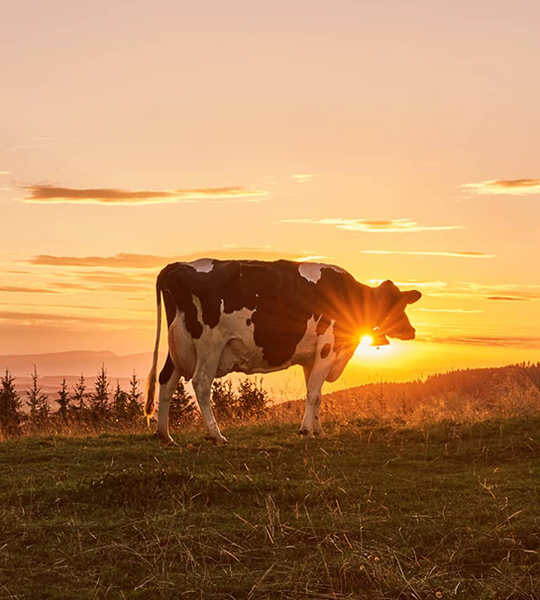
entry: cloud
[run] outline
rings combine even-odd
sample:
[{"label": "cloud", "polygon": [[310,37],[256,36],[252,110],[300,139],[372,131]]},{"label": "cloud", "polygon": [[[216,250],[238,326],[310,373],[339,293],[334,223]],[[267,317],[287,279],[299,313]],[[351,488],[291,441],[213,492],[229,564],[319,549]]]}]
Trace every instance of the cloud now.
[{"label": "cloud", "polygon": [[137,205],[180,202],[185,203],[194,203],[201,200],[234,199],[234,200],[256,202],[269,195],[268,191],[248,189],[243,187],[222,187],[167,190],[130,190],[106,188],[86,189],[79,189],[37,184],[23,187],[27,193],[22,200],[28,203],[44,203],[51,204],[60,203],[83,204],[130,205]]},{"label": "cloud", "polygon": [[485,298],[489,300],[512,301],[530,301],[531,299],[527,297],[503,296],[489,296]]},{"label": "cloud", "polygon": [[305,183],[319,176],[317,175],[319,174],[309,174],[306,173],[302,174],[295,174],[291,175],[291,178],[295,180],[296,182],[301,183]]},{"label": "cloud", "polygon": [[[209,257],[222,260],[233,259],[239,259],[272,260],[285,259],[301,261],[314,260],[314,256],[301,253],[287,253],[274,251],[261,248],[235,248],[195,252],[187,254],[172,256],[137,254],[122,253],[112,256],[89,256],[83,257],[44,255],[38,255],[23,262],[35,265],[54,267],[82,267],[87,268],[102,267],[120,269],[159,269],[172,262],[186,262]],[[317,258],[326,258],[320,254]]]},{"label": "cloud", "polygon": [[283,223],[295,223],[333,226],[341,230],[377,233],[412,233],[424,231],[434,231],[464,229],[465,227],[459,225],[437,226],[430,226],[420,225],[416,222],[409,219],[375,220],[334,218],[328,219],[289,219],[281,221]]},{"label": "cloud", "polygon": [[68,256],[38,255],[25,262],[35,265],[57,267],[99,267],[128,268],[144,269],[149,268],[156,268],[162,266],[166,260],[175,261],[174,257],[167,257],[151,255],[121,253],[116,255],[107,257],[97,256],[78,257]]},{"label": "cloud", "polygon": [[92,272],[86,273],[82,272],[75,274],[79,277],[90,283],[98,283],[124,285],[131,285],[149,280],[153,282],[155,279],[155,274],[151,272],[139,273],[135,275],[131,274],[120,273],[115,271],[109,272]]},{"label": "cloud", "polygon": [[462,282],[459,284],[463,290],[472,292],[478,295],[482,295],[489,300],[502,300],[521,301],[536,300],[540,299],[540,284],[480,284],[472,282]]},{"label": "cloud", "polygon": [[439,309],[421,308],[416,309],[423,312],[447,313],[460,313],[471,314],[482,313],[486,311],[480,310],[470,310],[457,308],[453,309]]},{"label": "cloud", "polygon": [[42,149],[43,147],[38,145],[32,144],[28,144],[30,145],[19,145],[6,147],[6,151],[12,152],[16,152],[22,150],[38,149]]},{"label": "cloud", "polygon": [[105,293],[110,292],[120,293],[133,292],[148,292],[153,289],[150,283],[146,286],[142,285],[127,284],[121,283],[110,283],[98,285],[90,285],[78,282],[67,282],[63,281],[51,284],[56,288],[62,290],[72,290],[76,292],[85,291]]},{"label": "cloud", "polygon": [[54,322],[59,324],[76,323],[102,324],[143,325],[151,325],[147,320],[128,318],[117,319],[111,318],[82,316],[61,314],[33,312],[7,311],[4,310],[0,312],[0,320],[14,322]]},{"label": "cloud", "polygon": [[464,345],[471,346],[499,347],[518,348],[540,348],[540,339],[535,337],[515,336],[449,336],[445,337],[427,336],[417,338],[421,341],[435,343]]},{"label": "cloud", "polygon": [[471,282],[459,282],[443,291],[434,291],[430,296],[443,297],[466,298],[479,298],[487,300],[531,301],[540,300],[540,285],[536,284],[483,284]]},{"label": "cloud", "polygon": [[[404,281],[397,281],[393,283],[399,287],[411,287],[422,288],[439,289],[443,289],[447,287],[447,283],[440,281],[429,281],[409,280]],[[379,286],[385,279],[371,279],[366,282],[370,285],[375,286]]]},{"label": "cloud", "polygon": [[[89,310],[93,311],[98,310],[107,310],[107,307],[94,304],[90,305],[78,304],[59,304],[55,302],[54,304],[54,308],[64,308],[76,310]],[[20,308],[25,307],[23,308],[32,307],[30,308],[38,307],[42,309],[45,308],[44,303],[16,302],[0,302],[0,306],[4,307],[9,306],[15,306],[20,309]],[[144,309],[136,309],[127,307],[123,307],[122,310],[134,310],[139,311]]]},{"label": "cloud", "polygon": [[479,252],[469,251],[404,251],[382,250],[361,250],[360,253],[370,254],[393,255],[405,255],[428,256],[456,257],[461,258],[495,258],[496,255]]},{"label": "cloud", "polygon": [[515,180],[491,180],[461,185],[460,188],[475,194],[482,195],[499,195],[503,194],[510,195],[527,195],[540,194],[540,179],[519,179]]},{"label": "cloud", "polygon": [[42,288],[37,288],[18,286],[0,286],[0,292],[27,293],[59,293],[55,290]]},{"label": "cloud", "polygon": [[12,174],[10,171],[0,171],[0,177],[3,176],[8,176]]}]

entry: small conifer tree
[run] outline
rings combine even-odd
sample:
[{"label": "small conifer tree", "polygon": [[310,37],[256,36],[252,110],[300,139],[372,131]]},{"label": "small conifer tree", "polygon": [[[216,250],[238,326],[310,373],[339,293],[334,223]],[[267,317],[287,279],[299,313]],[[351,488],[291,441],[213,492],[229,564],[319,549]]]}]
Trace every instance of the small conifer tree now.
[{"label": "small conifer tree", "polygon": [[268,400],[268,395],[262,386],[262,377],[257,385],[257,383],[246,378],[239,385],[237,395],[237,409],[239,418],[247,417],[248,418],[256,418],[260,417],[265,413]]},{"label": "small conifer tree", "polygon": [[5,373],[0,379],[0,428],[3,433],[10,435],[17,433],[20,429],[22,418],[22,402],[15,386],[15,379],[7,368]]},{"label": "small conifer tree", "polygon": [[56,401],[59,406],[58,414],[65,423],[68,419],[68,415],[70,411],[71,407],[71,398],[69,394],[65,378],[62,381],[60,389],[57,393],[58,397]]},{"label": "small conifer tree", "polygon": [[94,391],[90,397],[90,404],[89,409],[93,420],[102,420],[108,417],[110,409],[109,405],[110,387],[107,372],[103,364],[96,378],[94,386]]},{"label": "small conifer tree", "polygon": [[113,415],[115,420],[120,421],[125,421],[127,416],[128,408],[128,394],[120,388],[119,380],[117,378],[117,384],[114,392],[112,410]]},{"label": "small conifer tree", "polygon": [[38,375],[36,366],[34,364],[34,370],[31,376],[31,381],[30,388],[26,391],[27,397],[27,404],[29,408],[29,419],[34,424],[42,423],[47,420],[50,411],[48,403],[48,396],[42,392],[42,387],[38,385]]},{"label": "small conifer tree", "polygon": [[139,390],[139,381],[134,371],[129,383],[130,387],[130,391],[128,392],[127,405],[127,415],[130,420],[135,420],[143,416],[142,408],[140,400],[142,394]]},{"label": "small conifer tree", "polygon": [[236,416],[237,401],[237,397],[233,389],[232,382],[229,380],[225,381],[215,380],[212,385],[211,398],[217,418],[224,419],[230,419]]},{"label": "small conifer tree", "polygon": [[170,402],[169,415],[169,423],[172,428],[180,425],[184,425],[191,422],[195,419],[197,412],[196,406],[193,402],[192,397],[187,392],[183,380],[180,379]]},{"label": "small conifer tree", "polygon": [[82,372],[73,389],[72,399],[74,406],[75,410],[79,413],[79,417],[83,417],[85,413],[87,406],[88,395],[87,390],[86,382]]}]

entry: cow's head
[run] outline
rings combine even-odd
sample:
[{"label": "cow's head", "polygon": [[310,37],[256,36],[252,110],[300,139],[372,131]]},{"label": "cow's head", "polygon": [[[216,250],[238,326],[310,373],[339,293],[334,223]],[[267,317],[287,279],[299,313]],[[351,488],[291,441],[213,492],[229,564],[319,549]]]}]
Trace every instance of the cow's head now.
[{"label": "cow's head", "polygon": [[374,293],[376,302],[375,319],[376,325],[372,336],[374,346],[386,345],[389,344],[387,337],[396,338],[402,340],[411,340],[415,338],[415,330],[410,323],[405,312],[407,305],[417,302],[421,298],[421,294],[418,290],[413,290],[402,292],[392,281],[387,280],[374,289]]}]

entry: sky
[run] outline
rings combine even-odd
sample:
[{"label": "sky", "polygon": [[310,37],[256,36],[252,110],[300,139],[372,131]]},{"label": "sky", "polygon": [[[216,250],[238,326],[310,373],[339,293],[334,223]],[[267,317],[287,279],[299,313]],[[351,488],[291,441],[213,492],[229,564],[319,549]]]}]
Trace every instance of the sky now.
[{"label": "sky", "polygon": [[379,350],[361,349],[352,361],[370,370],[389,369],[404,375],[538,359],[540,355],[540,81],[538,74],[540,4],[535,1],[398,1],[370,2],[298,0],[266,2],[228,1],[58,1],[5,0],[0,25],[0,354],[25,354],[74,350],[111,350],[119,354],[151,352],[155,333],[154,278],[168,262],[202,256],[313,260],[340,265],[369,286],[390,278],[402,289],[419,289],[425,296],[407,310],[418,339]]}]

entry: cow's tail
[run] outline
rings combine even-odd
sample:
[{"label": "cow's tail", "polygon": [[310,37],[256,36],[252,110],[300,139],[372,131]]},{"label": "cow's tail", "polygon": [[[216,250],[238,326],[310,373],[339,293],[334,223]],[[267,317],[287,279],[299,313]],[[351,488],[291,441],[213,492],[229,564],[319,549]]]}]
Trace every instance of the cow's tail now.
[{"label": "cow's tail", "polygon": [[157,365],[158,359],[161,328],[161,297],[162,297],[159,283],[156,283],[157,316],[157,328],[155,345],[154,350],[152,366],[146,382],[146,400],[144,412],[147,420],[148,425],[150,421],[150,418],[154,412],[156,401],[155,401],[157,377]]}]

